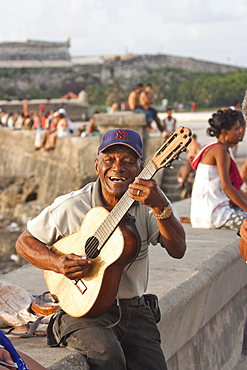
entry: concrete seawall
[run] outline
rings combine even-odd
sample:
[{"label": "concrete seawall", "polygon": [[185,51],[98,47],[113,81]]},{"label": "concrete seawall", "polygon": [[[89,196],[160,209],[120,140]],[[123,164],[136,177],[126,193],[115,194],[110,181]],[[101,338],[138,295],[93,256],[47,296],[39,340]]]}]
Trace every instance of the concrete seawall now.
[{"label": "concrete seawall", "polygon": [[[234,231],[226,230],[214,230],[192,229],[190,224],[184,224],[187,240],[188,250],[183,260],[177,260],[170,258],[162,248],[150,247],[150,280],[148,288],[148,292],[156,293],[159,297],[162,314],[162,321],[158,324],[162,338],[162,344],[167,360],[169,370],[241,370],[247,368],[240,365],[241,359],[241,347],[243,327],[246,314],[247,268],[238,251],[238,243],[239,239]],[[43,364],[53,370],[61,369],[72,370],[74,365],[78,368],[87,369],[85,362],[75,355],[71,356],[70,352],[63,348],[50,348],[46,346],[46,338],[17,339],[13,338],[15,346],[25,352],[30,354]],[[1,279],[23,287],[32,294],[40,294],[46,290],[42,271],[28,265],[22,268],[2,276]],[[174,203],[180,217],[188,215],[190,204],[190,199]]]}]

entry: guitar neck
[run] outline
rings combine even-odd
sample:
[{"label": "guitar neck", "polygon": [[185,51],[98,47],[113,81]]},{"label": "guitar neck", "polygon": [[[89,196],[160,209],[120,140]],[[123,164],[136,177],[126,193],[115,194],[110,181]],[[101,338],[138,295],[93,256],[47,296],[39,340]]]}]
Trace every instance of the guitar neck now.
[{"label": "guitar neck", "polygon": [[[119,201],[112,210],[102,223],[96,232],[94,236],[99,240],[101,240],[101,244],[104,245],[106,241],[110,236],[116,228],[133,203],[134,201],[129,195],[129,191],[126,191]],[[147,179],[148,180],[152,178],[155,174],[157,170],[151,159],[146,165],[137,178]]]}]

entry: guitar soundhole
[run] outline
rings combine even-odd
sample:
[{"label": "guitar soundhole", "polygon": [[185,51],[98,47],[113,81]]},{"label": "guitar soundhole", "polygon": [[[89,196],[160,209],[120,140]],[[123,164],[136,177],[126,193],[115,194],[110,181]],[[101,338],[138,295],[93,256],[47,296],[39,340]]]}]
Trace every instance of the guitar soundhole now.
[{"label": "guitar soundhole", "polygon": [[86,256],[89,258],[95,258],[99,255],[100,251],[98,248],[99,246],[99,241],[95,236],[91,236],[93,237],[88,238],[86,242],[85,248]]}]

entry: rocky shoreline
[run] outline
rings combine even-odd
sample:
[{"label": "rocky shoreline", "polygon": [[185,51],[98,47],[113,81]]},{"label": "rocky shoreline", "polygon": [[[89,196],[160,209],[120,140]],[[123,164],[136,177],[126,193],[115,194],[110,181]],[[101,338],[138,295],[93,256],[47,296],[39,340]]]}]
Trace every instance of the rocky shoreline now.
[{"label": "rocky shoreline", "polygon": [[22,266],[27,263],[26,261],[16,254],[15,244],[18,237],[26,227],[26,224],[28,220],[33,218],[40,213],[44,206],[35,200],[34,194],[36,194],[38,185],[33,176],[25,178],[10,176],[12,177],[1,177],[0,180],[0,275],[14,270]]}]

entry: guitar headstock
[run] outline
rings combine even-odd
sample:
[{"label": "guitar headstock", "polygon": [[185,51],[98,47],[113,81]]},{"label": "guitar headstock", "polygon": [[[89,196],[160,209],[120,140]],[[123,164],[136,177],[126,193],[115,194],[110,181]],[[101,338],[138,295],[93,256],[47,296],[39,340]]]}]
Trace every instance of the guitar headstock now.
[{"label": "guitar headstock", "polygon": [[173,160],[178,159],[180,152],[186,151],[186,147],[188,146],[192,139],[192,135],[190,129],[186,127],[180,126],[161,146],[156,152],[151,160],[154,164],[157,170],[163,167],[170,166]]}]

